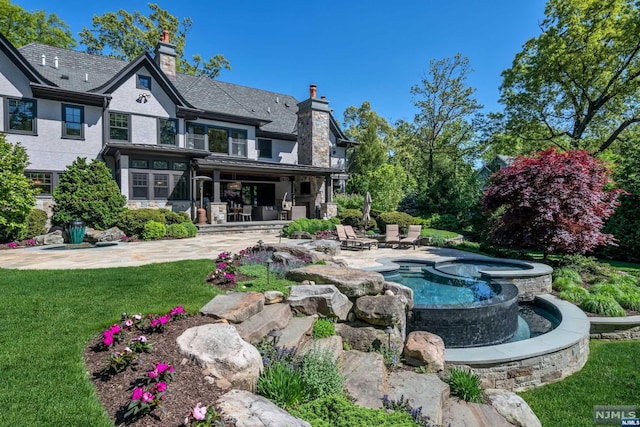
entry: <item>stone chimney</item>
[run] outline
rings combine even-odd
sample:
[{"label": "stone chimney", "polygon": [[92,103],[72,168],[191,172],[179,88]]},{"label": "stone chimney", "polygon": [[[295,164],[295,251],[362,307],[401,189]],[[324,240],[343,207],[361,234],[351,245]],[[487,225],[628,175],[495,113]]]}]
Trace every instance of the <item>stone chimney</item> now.
[{"label": "stone chimney", "polygon": [[319,99],[316,96],[316,84],[311,84],[309,88],[310,98],[298,104],[298,124],[297,131],[298,153],[298,163],[304,165],[309,165],[323,167],[330,167],[330,149],[331,145],[330,136],[330,110],[328,106],[329,102],[325,98]]},{"label": "stone chimney", "polygon": [[155,49],[155,60],[156,62],[171,81],[176,81],[176,46],[170,43],[170,36],[169,31],[163,30],[159,41]]}]

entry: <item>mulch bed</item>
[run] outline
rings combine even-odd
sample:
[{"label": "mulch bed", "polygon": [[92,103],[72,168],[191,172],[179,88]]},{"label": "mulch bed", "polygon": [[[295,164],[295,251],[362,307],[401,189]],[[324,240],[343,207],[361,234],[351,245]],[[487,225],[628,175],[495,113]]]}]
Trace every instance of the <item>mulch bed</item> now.
[{"label": "mulch bed", "polygon": [[[146,426],[181,426],[193,407],[199,402],[206,406],[213,404],[224,391],[209,383],[203,378],[202,369],[179,352],[176,340],[186,329],[210,323],[213,319],[203,316],[191,316],[165,324],[164,332],[143,333],[153,345],[153,350],[149,353],[142,353],[137,365],[133,365],[124,371],[111,376],[101,375],[100,371],[106,366],[109,355],[115,351],[122,351],[131,339],[142,335],[140,330],[126,331],[124,339],[109,350],[101,350],[102,335],[96,336],[85,350],[84,355],[87,370],[95,387],[100,402],[115,425]],[[126,422],[123,417],[126,407],[130,401],[135,380],[153,368],[153,364],[159,362],[171,364],[176,368],[173,380],[169,383],[162,408],[155,409],[152,413],[133,422]],[[226,419],[225,426],[235,426],[232,421]]]}]

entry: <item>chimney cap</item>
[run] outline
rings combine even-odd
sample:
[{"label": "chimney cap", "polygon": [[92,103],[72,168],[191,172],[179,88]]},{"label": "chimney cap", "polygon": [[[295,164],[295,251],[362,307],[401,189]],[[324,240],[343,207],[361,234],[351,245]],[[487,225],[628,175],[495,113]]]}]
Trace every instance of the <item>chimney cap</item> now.
[{"label": "chimney cap", "polygon": [[161,34],[160,41],[164,43],[170,43],[170,34],[168,30],[164,29]]},{"label": "chimney cap", "polygon": [[315,84],[310,84],[309,89],[310,94],[310,98],[316,98],[317,90],[317,85]]}]

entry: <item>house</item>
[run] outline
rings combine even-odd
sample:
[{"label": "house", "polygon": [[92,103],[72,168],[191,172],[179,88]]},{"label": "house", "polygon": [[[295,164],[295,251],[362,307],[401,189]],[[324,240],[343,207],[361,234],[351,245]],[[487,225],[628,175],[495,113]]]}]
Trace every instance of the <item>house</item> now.
[{"label": "house", "polygon": [[483,165],[477,173],[479,181],[483,187],[489,183],[489,179],[491,175],[501,169],[510,165],[515,157],[511,156],[503,155],[497,155],[492,159]]},{"label": "house", "polygon": [[16,48],[0,33],[0,132],[6,133],[10,142],[20,142],[26,149],[31,163],[26,174],[41,191],[38,197],[38,207],[51,210],[51,195],[61,172],[78,157],[104,160],[132,209],[143,207],[164,207],[177,211],[194,211],[205,194],[209,200],[209,221],[218,223],[226,221],[232,209],[242,205],[255,207],[254,219],[272,219],[274,211],[283,205],[295,205],[294,213],[310,217],[336,216],[337,210],[331,198],[335,188],[344,188],[346,149],[353,144],[340,129],[325,97],[317,98],[315,85],[310,86],[308,99],[300,102],[291,96],[176,72],[176,50],[165,30],[152,56],[145,52],[130,62],[34,43]]}]

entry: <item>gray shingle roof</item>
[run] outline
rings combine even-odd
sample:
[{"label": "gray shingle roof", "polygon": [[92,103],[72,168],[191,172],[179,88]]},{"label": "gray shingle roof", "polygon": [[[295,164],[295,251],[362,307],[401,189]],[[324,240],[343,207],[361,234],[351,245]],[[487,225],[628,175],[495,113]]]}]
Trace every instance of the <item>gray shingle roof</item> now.
[{"label": "gray shingle roof", "polygon": [[[260,129],[264,131],[292,134],[296,133],[297,111],[297,100],[291,96],[211,79],[205,76],[199,77],[182,74],[177,74],[176,81],[172,82],[187,102],[200,109],[212,112],[271,121]],[[63,89],[80,92],[90,92],[106,83],[130,63],[122,60],[59,48],[38,43],[31,43],[18,49],[28,62],[44,77]],[[41,66],[41,57],[44,53],[47,65]],[[54,59],[58,56],[58,69],[54,68]],[[87,74],[89,81],[84,81]]]}]

